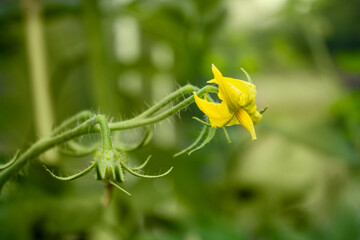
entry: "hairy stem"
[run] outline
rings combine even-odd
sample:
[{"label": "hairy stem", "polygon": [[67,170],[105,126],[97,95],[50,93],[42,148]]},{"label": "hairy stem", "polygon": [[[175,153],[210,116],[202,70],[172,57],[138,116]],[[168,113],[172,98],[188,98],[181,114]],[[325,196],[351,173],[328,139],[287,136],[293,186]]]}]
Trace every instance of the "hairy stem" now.
[{"label": "hairy stem", "polygon": [[102,139],[103,150],[112,150],[113,148],[112,142],[110,129],[109,128],[108,122],[105,116],[103,115],[99,115],[97,118],[97,122],[99,123],[101,131]]},{"label": "hairy stem", "polygon": [[[106,132],[110,135],[110,131],[130,129],[150,125],[158,122],[169,117],[175,113],[185,108],[194,102],[194,97],[191,96],[169,109],[155,116],[144,118],[135,118],[121,122],[110,123],[106,127],[102,126],[105,116],[102,115],[98,116],[94,116],[69,130],[63,132],[67,127],[80,119],[79,116],[81,117],[88,114],[81,115],[81,113],[66,121],[54,130],[57,135],[54,134],[47,137],[44,137],[36,142],[31,147],[18,157],[17,161],[7,168],[0,172],[0,189],[8,180],[22,169],[22,168],[28,161],[37,157],[46,151],[60,144],[80,136],[92,133],[96,133],[101,131],[102,127],[106,128]],[[217,92],[218,88],[211,86],[206,86],[195,93],[200,97],[209,92]],[[158,106],[149,111],[142,116],[146,116],[153,113],[153,112],[162,109]],[[186,93],[190,90],[186,88],[182,90]],[[161,101],[162,106],[165,104]],[[111,140],[107,144],[111,144]],[[101,125],[96,125],[97,122]]]},{"label": "hairy stem", "polygon": [[9,167],[5,169],[0,172],[0,190],[7,180],[9,180],[13,176],[30,160],[40,155],[49,149],[57,145],[79,136],[86,134],[93,131],[91,126],[97,122],[94,122],[95,118],[92,118],[72,129],[68,131],[58,135],[54,136],[45,137],[41,139],[34,144],[19,157],[16,162]]},{"label": "hairy stem", "polygon": [[[111,130],[118,130],[129,129],[148,125],[153,124],[169,117],[175,113],[185,108],[189,105],[194,102],[194,96],[190,96],[170,109],[166,111],[155,116],[143,119],[138,119],[136,118],[128,120],[121,122],[117,122],[109,124]],[[195,93],[199,96],[203,96],[205,93],[210,92],[216,92],[219,90],[215,87],[211,86],[206,86]]]},{"label": "hairy stem", "polygon": [[93,115],[92,111],[84,110],[71,117],[63,122],[51,132],[51,135],[54,136],[64,131],[70,127],[75,124],[77,124],[80,122],[82,122],[92,117]]},{"label": "hairy stem", "polygon": [[163,107],[179,97],[183,96],[184,94],[199,90],[200,89],[196,87],[191,85],[192,84],[188,84],[180,88],[163,99],[139,115],[134,118],[135,119],[143,118],[146,117],[150,116],[155,113]]}]

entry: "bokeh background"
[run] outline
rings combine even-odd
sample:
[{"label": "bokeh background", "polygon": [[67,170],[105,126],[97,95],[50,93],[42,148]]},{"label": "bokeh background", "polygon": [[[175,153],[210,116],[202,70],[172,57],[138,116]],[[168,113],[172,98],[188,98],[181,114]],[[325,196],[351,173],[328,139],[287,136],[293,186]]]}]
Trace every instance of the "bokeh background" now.
[{"label": "bokeh background", "polygon": [[[360,29],[360,2],[355,0],[130,0],[1,0],[0,6],[0,160],[5,163],[18,148],[25,149],[63,120],[84,109],[104,113],[117,120],[132,117],[180,86],[190,83],[202,87],[212,78],[211,63],[215,64],[226,76],[243,79],[242,66],[252,77],[258,90],[257,104],[260,109],[269,106],[261,123],[256,126],[258,140],[252,141],[247,131],[238,126],[227,128],[233,143],[229,145],[222,131],[218,131],[213,141],[203,149],[189,156],[171,157],[177,152],[191,143],[202,128],[191,116],[203,117],[194,104],[178,115],[154,126],[154,138],[146,147],[129,155],[133,164],[141,163],[150,153],[154,157],[145,173],[158,173],[174,165],[173,173],[161,179],[151,180],[138,179],[127,175],[127,180],[122,186],[133,194],[131,198],[116,190],[111,203],[107,208],[99,202],[104,192],[104,184],[95,180],[93,174],[71,182],[60,182],[50,177],[43,168],[41,161],[48,159],[55,172],[70,174],[87,166],[92,157],[71,158],[52,151],[27,165],[22,172],[8,183],[0,194],[0,239],[142,239],[184,239],[189,240],[212,239],[305,239],[351,240],[360,238]],[[113,137],[122,137],[129,141],[135,141],[140,131],[134,130]],[[79,139],[84,142],[96,140],[96,135]]]}]

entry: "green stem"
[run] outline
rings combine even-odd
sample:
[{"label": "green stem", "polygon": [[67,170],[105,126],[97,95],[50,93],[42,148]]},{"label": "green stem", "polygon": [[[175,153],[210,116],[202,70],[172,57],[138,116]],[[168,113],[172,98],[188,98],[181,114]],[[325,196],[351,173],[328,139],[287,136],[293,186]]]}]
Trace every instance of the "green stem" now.
[{"label": "green stem", "polygon": [[100,127],[100,129],[102,137],[103,150],[113,150],[113,146],[112,143],[111,134],[107,120],[105,116],[103,115],[99,115],[97,118],[97,122],[99,123]]},{"label": "green stem", "polygon": [[[107,114],[113,111],[115,101],[112,101],[114,95],[112,86],[109,85],[114,81],[109,81],[110,66],[106,52],[107,43],[103,37],[106,30],[101,24],[102,19],[100,5],[102,1],[92,0],[82,0],[82,7],[84,19],[84,23],[86,31],[88,43],[88,55],[90,71],[91,71],[90,82],[92,86],[94,103],[96,107],[101,106],[101,111]],[[111,29],[111,25],[107,27]]]},{"label": "green stem", "polygon": [[72,125],[77,123],[82,122],[92,117],[93,115],[93,113],[91,111],[85,110],[71,117],[63,122],[51,132],[51,136],[54,136],[64,131]]},{"label": "green stem", "polygon": [[[194,96],[190,96],[170,109],[156,116],[147,118],[145,119],[138,119],[136,118],[128,120],[121,122],[117,122],[109,124],[111,130],[118,130],[129,129],[148,125],[153,124],[169,117],[175,113],[185,108],[194,102]],[[218,88],[211,86],[208,85],[196,92],[197,95],[201,97],[202,96],[206,93],[211,92],[218,92]]]},{"label": "green stem", "polygon": [[190,84],[188,84],[180,88],[163,99],[139,115],[134,118],[135,119],[137,119],[146,117],[150,116],[155,113],[163,107],[165,106],[177,98],[184,95],[184,94],[199,90],[200,89]]},{"label": "green stem", "polygon": [[225,127],[222,127],[223,130],[226,138],[229,144],[231,144],[232,143],[228,133]]},{"label": "green stem", "polygon": [[49,85],[47,69],[46,52],[46,43],[44,39],[43,23],[41,15],[41,8],[39,0],[23,0],[25,20],[26,39],[28,55],[30,77],[32,89],[35,117],[35,121],[37,133],[41,137],[49,134],[53,123],[53,114],[51,106],[51,100],[49,90]]},{"label": "green stem", "polygon": [[18,158],[16,162],[9,167],[5,169],[0,172],[0,190],[3,185],[23,167],[29,160],[33,159],[46,151],[51,148],[57,145],[79,136],[86,134],[91,132],[91,127],[94,123],[95,117],[88,120],[74,128],[68,131],[63,133],[56,136],[51,136],[42,138],[34,144]]},{"label": "green stem", "polygon": [[[13,176],[30,160],[40,155],[55,146],[80,136],[92,133],[101,132],[105,132],[107,138],[104,143],[104,137],[103,142],[104,146],[110,147],[111,141],[110,130],[121,130],[135,128],[153,124],[162,120],[185,108],[189,105],[194,102],[194,97],[191,96],[164,112],[153,117],[137,119],[136,117],[126,121],[107,124],[104,123],[106,119],[102,120],[106,116],[95,116],[78,125],[71,129],[61,133],[42,138],[35,143],[27,150],[9,167],[0,172],[0,188]],[[212,92],[218,92],[217,88],[213,86],[206,86],[195,93],[199,96],[203,96],[205,93]],[[64,123],[61,129],[65,129],[69,124],[74,122],[69,120]],[[96,126],[97,122],[101,126]],[[151,112],[150,110],[146,115]],[[76,115],[75,117],[72,119],[76,119]],[[61,132],[59,129],[57,132]]]}]

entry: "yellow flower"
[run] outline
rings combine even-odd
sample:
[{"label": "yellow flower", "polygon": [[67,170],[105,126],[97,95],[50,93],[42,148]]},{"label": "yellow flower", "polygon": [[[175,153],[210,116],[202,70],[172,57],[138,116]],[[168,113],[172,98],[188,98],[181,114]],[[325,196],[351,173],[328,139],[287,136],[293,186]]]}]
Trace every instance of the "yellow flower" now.
[{"label": "yellow flower", "polygon": [[256,135],[254,125],[260,122],[263,116],[257,111],[255,100],[256,94],[256,88],[254,84],[244,81],[227,77],[223,77],[220,71],[212,64],[212,70],[215,78],[207,82],[212,83],[216,83],[219,88],[218,96],[222,102],[220,103],[213,103],[200,98],[194,93],[195,102],[201,111],[208,116],[212,127],[216,128],[226,126],[231,126],[236,124],[240,124],[251,133],[252,140],[256,139]]}]

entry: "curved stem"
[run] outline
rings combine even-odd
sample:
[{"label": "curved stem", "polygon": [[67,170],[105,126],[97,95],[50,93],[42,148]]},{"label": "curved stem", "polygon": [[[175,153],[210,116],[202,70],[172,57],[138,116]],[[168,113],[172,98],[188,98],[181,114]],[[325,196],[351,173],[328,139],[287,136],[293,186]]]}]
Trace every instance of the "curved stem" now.
[{"label": "curved stem", "polygon": [[[22,169],[22,168],[28,161],[37,157],[55,146],[77,137],[88,134],[100,132],[101,127],[97,126],[98,116],[94,116],[71,129],[64,132],[60,132],[75,121],[67,121],[63,124],[61,124],[61,129],[55,131],[61,133],[42,138],[35,143],[27,150],[18,157],[17,161],[7,168],[0,172],[0,189],[12,177]],[[117,122],[108,124],[108,131],[117,130],[121,130],[135,128],[150,125],[158,122],[185,108],[194,102],[194,97],[191,96],[164,112],[152,117],[146,118],[135,118],[121,122]],[[196,92],[197,96],[202,96],[206,93],[211,92],[217,92],[218,88],[208,85]],[[158,106],[147,112],[142,116],[146,116],[155,112],[161,108]],[[188,91],[188,87],[184,89],[184,91]],[[74,119],[77,119],[75,115]]]},{"label": "curved stem", "polygon": [[92,112],[88,110],[84,110],[71,117],[64,121],[57,127],[51,132],[51,136],[54,136],[64,131],[71,126],[78,123],[86,120],[92,117],[93,115],[93,113]]},{"label": "curved stem", "polygon": [[0,170],[5,169],[12,165],[16,160],[20,152],[20,150],[17,150],[15,154],[11,160],[10,160],[6,163],[0,165]]},{"label": "curved stem", "polygon": [[180,88],[163,99],[139,115],[134,118],[135,119],[143,118],[149,116],[150,116],[155,113],[163,107],[165,106],[177,98],[193,91],[196,91],[200,89],[190,84],[188,84]]},{"label": "curved stem", "polygon": [[[189,105],[194,102],[194,96],[190,96],[170,109],[156,116],[143,119],[136,119],[136,118],[128,120],[121,122],[117,122],[109,124],[110,129],[113,130],[118,130],[129,129],[143,126],[153,124],[169,117],[175,113],[185,108]],[[212,92],[217,92],[218,88],[209,85],[205,87],[196,92],[196,93],[199,97],[204,95],[205,93]]]},{"label": "curved stem", "polygon": [[12,165],[5,169],[0,172],[0,190],[3,185],[23,167],[29,160],[34,158],[45,152],[49,149],[57,145],[58,144],[62,143],[71,139],[85,134],[90,133],[93,128],[92,125],[95,123],[94,120],[96,117],[90,119],[79,125],[74,128],[56,136],[45,137],[41,139],[31,146],[31,147],[18,157],[17,161],[12,164]]}]

